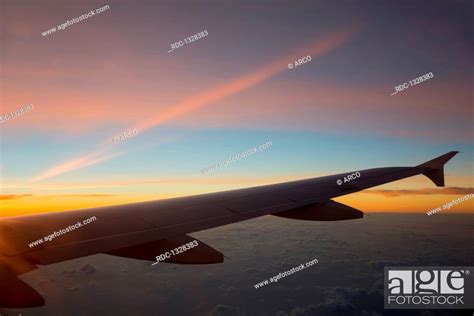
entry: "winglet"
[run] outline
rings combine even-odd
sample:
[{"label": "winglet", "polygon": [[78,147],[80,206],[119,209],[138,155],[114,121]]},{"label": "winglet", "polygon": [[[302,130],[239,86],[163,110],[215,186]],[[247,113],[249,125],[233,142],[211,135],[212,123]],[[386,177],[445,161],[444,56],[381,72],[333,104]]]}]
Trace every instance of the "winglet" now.
[{"label": "winglet", "polygon": [[439,187],[444,187],[444,165],[453,157],[459,152],[457,151],[452,151],[424,163],[417,166],[418,167],[425,168],[429,169],[422,173],[426,176],[431,180]]}]

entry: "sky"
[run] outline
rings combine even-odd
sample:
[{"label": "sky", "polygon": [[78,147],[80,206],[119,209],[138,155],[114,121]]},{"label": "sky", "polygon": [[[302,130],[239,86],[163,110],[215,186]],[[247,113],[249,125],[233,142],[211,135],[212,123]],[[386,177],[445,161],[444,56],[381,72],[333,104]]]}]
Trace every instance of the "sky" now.
[{"label": "sky", "polygon": [[[33,110],[0,123],[0,217],[21,215],[167,198],[248,187],[384,166],[413,166],[452,150],[461,152],[446,165],[446,188],[436,188],[426,177],[418,176],[336,199],[366,212],[426,212],[474,191],[474,151],[472,5],[471,1],[334,1],[140,1],[136,2],[120,1],[2,1],[1,116],[32,103]],[[206,174],[201,170],[270,140],[271,147]],[[43,37],[42,32],[109,4],[108,10]],[[434,77],[393,95],[395,87],[430,72]],[[172,44],[207,29],[207,36],[169,52]],[[469,200],[452,208],[449,212],[474,212],[474,201]],[[114,144],[113,139],[132,129],[134,136]],[[295,61],[309,55],[310,62],[295,66]]]}]

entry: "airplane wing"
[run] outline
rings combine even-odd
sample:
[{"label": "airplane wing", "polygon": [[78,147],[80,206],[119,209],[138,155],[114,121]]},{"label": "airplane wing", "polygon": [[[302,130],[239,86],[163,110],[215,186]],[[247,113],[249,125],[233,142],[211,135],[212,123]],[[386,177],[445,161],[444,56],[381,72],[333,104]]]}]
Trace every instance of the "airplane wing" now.
[{"label": "airplane wing", "polygon": [[[187,234],[269,214],[292,219],[319,221],[346,220],[362,218],[364,212],[331,200],[331,199],[397,180],[421,174],[425,175],[438,186],[444,186],[444,164],[459,152],[453,151],[414,167],[392,167],[361,170],[322,177],[242,189],[185,197],[71,211],[2,218],[0,224],[0,307],[32,307],[45,305],[45,301],[39,293],[16,276],[45,265],[100,253],[137,259],[154,261],[156,256],[193,241]],[[223,262],[223,254],[199,240],[199,246],[162,261],[183,264],[202,264]]]}]

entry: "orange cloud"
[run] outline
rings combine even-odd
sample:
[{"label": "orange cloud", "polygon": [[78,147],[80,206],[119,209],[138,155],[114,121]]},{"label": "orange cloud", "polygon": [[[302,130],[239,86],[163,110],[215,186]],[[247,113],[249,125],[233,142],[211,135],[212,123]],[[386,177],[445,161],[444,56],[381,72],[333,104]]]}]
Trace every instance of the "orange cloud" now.
[{"label": "orange cloud", "polygon": [[75,198],[82,197],[110,197],[115,195],[107,194],[69,194],[67,195],[55,195],[58,197],[71,197]]},{"label": "orange cloud", "polygon": [[440,194],[445,195],[456,195],[474,193],[474,188],[452,187],[447,187],[445,188],[440,188],[436,189],[432,188],[417,189],[405,190],[371,190],[363,191],[363,193],[366,193],[380,195],[387,197],[395,197],[405,195],[436,195]]},{"label": "orange cloud", "polygon": [[32,196],[31,194],[25,194],[17,195],[14,194],[10,195],[0,195],[0,200],[12,200],[21,198],[25,197]]},{"label": "orange cloud", "polygon": [[[412,195],[403,195],[391,197],[373,194],[368,194],[365,191],[356,193],[336,198],[335,200],[339,202],[356,208],[365,212],[385,212],[408,213],[423,213],[435,208],[443,205],[453,199],[452,195],[446,195],[442,194],[436,195],[422,195],[416,198]],[[457,205],[451,209],[449,213],[457,213],[474,214],[474,198]]]}]

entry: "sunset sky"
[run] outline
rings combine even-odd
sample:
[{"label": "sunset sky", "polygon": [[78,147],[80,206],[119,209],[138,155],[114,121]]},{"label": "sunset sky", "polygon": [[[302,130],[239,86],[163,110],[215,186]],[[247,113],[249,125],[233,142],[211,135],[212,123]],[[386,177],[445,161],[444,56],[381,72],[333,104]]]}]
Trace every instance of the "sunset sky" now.
[{"label": "sunset sky", "polygon": [[[452,150],[461,151],[446,166],[446,188],[437,188],[425,177],[417,176],[336,200],[367,212],[426,212],[474,191],[474,138],[472,4],[468,1],[408,1],[386,2],[362,1],[333,4],[328,1],[148,1],[69,1],[40,1],[35,3],[7,0],[3,6],[1,107],[0,116],[31,103],[34,110],[0,123],[0,217],[158,199],[247,187],[376,167],[416,165]],[[203,175],[201,170],[268,141],[273,142],[270,148]],[[42,36],[42,32],[108,4],[110,9],[47,36]],[[435,77],[392,96],[394,87],[431,71]],[[170,45],[206,29],[210,35],[168,53]],[[136,136],[113,145],[111,139],[131,129],[138,130]],[[456,206],[447,212],[474,212],[473,199]],[[289,70],[288,64],[309,54],[312,61]]]}]

